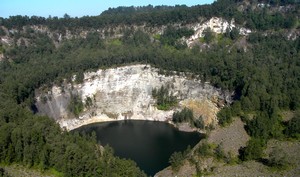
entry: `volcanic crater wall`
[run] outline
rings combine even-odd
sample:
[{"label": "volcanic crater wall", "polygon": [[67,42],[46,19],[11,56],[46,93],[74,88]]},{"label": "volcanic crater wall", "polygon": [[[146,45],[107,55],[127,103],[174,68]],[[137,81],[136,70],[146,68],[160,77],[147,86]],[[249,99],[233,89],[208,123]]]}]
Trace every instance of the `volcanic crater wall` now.
[{"label": "volcanic crater wall", "polygon": [[[70,130],[74,129],[83,125],[98,122],[132,119],[160,121],[167,121],[171,120],[174,111],[182,109],[184,107],[188,107],[187,102],[205,103],[207,107],[205,112],[210,112],[210,116],[203,113],[204,122],[209,123],[217,123],[216,114],[219,109],[216,102],[231,102],[230,94],[215,88],[208,83],[204,83],[196,79],[190,79],[183,73],[176,75],[169,76],[160,74],[159,69],[146,65],[139,64],[102,70],[102,68],[96,72],[88,72],[84,74],[84,79],[81,84],[69,83],[65,83],[60,86],[54,86],[46,91],[42,89],[36,90],[36,105],[40,114],[46,115],[53,118],[59,123],[61,127]],[[160,88],[162,86],[168,86],[170,91],[179,101],[178,106],[169,111],[163,111],[156,108],[156,101],[152,96],[152,90]],[[87,99],[92,105],[83,107],[85,108],[77,117],[69,111],[70,98],[76,94],[82,101],[84,105],[87,105]]]}]

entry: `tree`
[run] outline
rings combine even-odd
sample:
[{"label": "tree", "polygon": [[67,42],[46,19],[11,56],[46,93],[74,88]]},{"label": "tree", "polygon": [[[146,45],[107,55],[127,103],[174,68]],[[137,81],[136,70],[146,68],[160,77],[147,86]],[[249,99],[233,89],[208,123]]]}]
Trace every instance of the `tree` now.
[{"label": "tree", "polygon": [[0,167],[0,176],[3,177],[10,177],[10,175],[6,172],[8,171],[4,171],[6,170]]},{"label": "tree", "polygon": [[173,171],[178,171],[180,166],[182,166],[184,158],[183,154],[180,152],[174,152],[170,157],[169,162],[171,165]]},{"label": "tree", "polygon": [[204,129],[205,127],[204,121],[202,116],[198,117],[200,118],[194,120],[194,126],[201,129]]},{"label": "tree", "polygon": [[217,114],[218,120],[220,125],[225,126],[227,124],[232,122],[232,116],[231,109],[228,107],[223,108],[221,111],[220,110]]},{"label": "tree", "polygon": [[243,111],[248,112],[252,110],[254,110],[254,109],[249,98],[247,97],[242,97],[241,100],[241,106]]},{"label": "tree", "polygon": [[230,37],[232,40],[236,40],[239,36],[239,30],[236,28],[232,28],[230,32]]},{"label": "tree", "polygon": [[69,16],[66,12],[63,17],[63,18],[67,20],[71,18],[70,15]]},{"label": "tree", "polygon": [[6,33],[2,27],[0,27],[0,36],[5,36],[6,34]]},{"label": "tree", "polygon": [[219,144],[218,145],[215,149],[214,152],[218,160],[219,159],[224,159],[226,157],[223,146],[222,142]]},{"label": "tree", "polygon": [[93,104],[93,102],[91,98],[89,97],[87,97],[85,101],[85,106],[86,108],[90,108]]},{"label": "tree", "polygon": [[213,31],[209,28],[208,28],[203,31],[204,37],[205,42],[207,43],[211,43],[214,38],[214,34]]},{"label": "tree", "polygon": [[193,111],[191,109],[185,108],[183,110],[176,112],[173,113],[173,115],[172,119],[175,123],[188,122],[192,124],[192,125],[194,124],[194,120]]},{"label": "tree", "polygon": [[199,146],[197,151],[199,155],[205,157],[214,155],[213,154],[213,150],[212,146],[205,141],[201,143],[200,146]]},{"label": "tree", "polygon": [[242,110],[241,107],[241,102],[239,101],[235,101],[231,107],[231,112],[232,116],[239,116],[240,115]]},{"label": "tree", "polygon": [[281,149],[276,146],[277,147],[274,147],[269,155],[268,164],[269,165],[273,167],[279,168],[283,168],[287,166],[289,163],[288,164],[287,154]]},{"label": "tree", "polygon": [[176,97],[172,95],[173,93],[169,91],[169,88],[167,87],[161,86],[161,88],[157,90],[157,89],[154,88],[152,91],[152,95],[157,101],[157,108],[161,110],[167,110],[169,109],[177,103]]},{"label": "tree", "polygon": [[71,93],[71,98],[70,102],[68,106],[69,111],[74,114],[74,115],[78,117],[81,112],[83,111],[84,107],[83,103],[80,97],[78,96],[80,95],[74,94]]},{"label": "tree", "polygon": [[240,149],[240,159],[244,160],[242,161],[251,160],[257,160],[261,158],[262,157],[265,144],[266,143],[262,140],[258,138],[251,138],[248,142],[246,147]]},{"label": "tree", "polygon": [[300,138],[300,112],[298,111],[292,119],[287,122],[287,125],[284,131],[284,133],[286,136],[298,139]]},{"label": "tree", "polygon": [[[98,176],[105,170],[109,172],[104,175],[116,174],[117,177],[124,171],[123,166],[129,167],[130,162],[121,162],[111,154],[107,157],[103,157],[101,153],[95,149],[95,144],[65,132],[61,132],[59,127],[54,122],[43,122],[44,127],[33,126],[35,122],[41,121],[40,117],[32,114],[29,110],[34,107],[34,97],[35,89],[44,86],[50,86],[71,76],[75,73],[89,70],[136,63],[147,63],[166,71],[180,71],[189,72],[200,76],[203,81],[208,81],[215,86],[224,90],[237,91],[234,98],[241,101],[241,107],[237,102],[221,111],[218,116],[221,124],[227,124],[239,110],[254,115],[253,119],[247,119],[247,130],[252,139],[242,153],[244,159],[254,159],[259,158],[267,140],[271,138],[281,138],[282,121],[276,109],[283,110],[289,109],[296,110],[300,108],[300,70],[299,59],[300,39],[289,40],[282,29],[295,27],[297,20],[297,10],[270,13],[269,8],[250,10],[241,13],[237,13],[234,0],[222,0],[216,2],[212,5],[188,7],[181,6],[173,7],[164,6],[133,8],[118,8],[96,17],[68,18],[49,17],[47,20],[41,17],[14,16],[7,18],[0,18],[1,29],[16,29],[22,31],[25,26],[36,25],[45,25],[51,31],[58,30],[54,33],[65,33],[67,29],[73,33],[79,32],[72,28],[96,31],[85,39],[79,38],[61,41],[60,45],[54,46],[53,39],[44,34],[34,32],[30,35],[22,33],[8,34],[17,39],[31,37],[29,45],[26,49],[13,44],[7,48],[3,44],[0,48],[7,58],[0,62],[0,160],[9,162],[36,165],[41,164],[39,168],[53,168],[59,171],[63,171],[63,167],[67,162],[60,159],[64,154],[73,152],[77,155],[72,157],[82,157],[83,163],[73,162],[91,176]],[[208,50],[202,51],[176,47],[180,38],[190,36],[193,32],[180,27],[174,28],[162,35],[165,41],[160,43],[174,46],[162,46],[156,42],[149,42],[147,36],[140,32],[129,31],[130,35],[128,41],[101,39],[96,29],[105,28],[127,24],[140,26],[144,25],[157,27],[171,23],[190,24],[198,21],[200,16],[209,18],[213,16],[218,16],[230,19],[238,14],[243,17],[239,18],[251,29],[257,29],[247,36],[247,51],[240,51],[231,46],[214,45]],[[295,117],[286,123],[284,133],[288,137],[299,138],[299,118]],[[156,100],[162,104],[162,109],[166,109],[173,96],[163,90],[164,94],[159,94],[161,98]],[[73,106],[69,107],[78,115],[84,107],[81,100],[73,99]],[[187,121],[191,116],[186,110],[182,115],[176,113],[178,121]],[[83,157],[77,151],[70,151],[67,145],[76,143],[78,150],[86,153]],[[212,31],[204,38],[207,43],[214,41]],[[195,120],[192,124],[197,125],[202,123]],[[229,33],[228,37],[239,38]],[[292,1],[281,1],[283,5]],[[203,147],[208,150],[212,151],[210,146]],[[265,35],[265,29],[272,32]],[[51,120],[45,117],[41,120]]]},{"label": "tree", "polygon": [[83,71],[80,71],[77,73],[75,79],[76,77],[75,82],[78,84],[83,83],[84,78],[84,74]]},{"label": "tree", "polygon": [[162,36],[161,34],[160,40],[163,44],[168,45],[174,46],[178,45],[179,39],[183,37],[187,38],[194,34],[194,31],[191,29],[185,28],[187,27],[177,29],[171,26],[168,26],[166,30],[164,32]]}]

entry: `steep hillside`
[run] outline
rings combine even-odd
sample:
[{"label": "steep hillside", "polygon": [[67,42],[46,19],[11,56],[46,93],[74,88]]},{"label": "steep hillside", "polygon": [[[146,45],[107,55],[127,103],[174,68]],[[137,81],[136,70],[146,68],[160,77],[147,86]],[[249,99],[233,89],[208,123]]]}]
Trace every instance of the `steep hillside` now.
[{"label": "steep hillside", "polygon": [[[212,101],[213,99],[224,102],[231,103],[231,95],[219,89],[214,88],[208,84],[196,79],[193,80],[189,79],[182,73],[178,76],[168,76],[159,74],[159,70],[146,65],[131,65],[133,66],[119,67],[114,69],[100,70],[96,72],[85,73],[82,84],[63,84],[62,87],[55,86],[47,93],[36,94],[36,104],[39,112],[47,115],[53,118],[60,123],[61,127],[65,127],[68,131],[78,127],[89,123],[107,121],[130,119],[152,120],[159,121],[170,121],[175,110],[179,110],[181,104],[188,101],[196,101],[213,106],[206,112],[212,112],[211,116],[202,111],[196,117],[203,116],[205,124],[205,126],[215,126],[217,122],[216,114],[219,109]],[[173,94],[179,102],[174,108],[166,111],[157,109],[155,103],[156,101],[151,92],[162,87],[167,87],[169,92]],[[69,108],[73,97],[78,97],[85,107],[77,116],[73,115]]]},{"label": "steep hillside", "polygon": [[[23,45],[27,46],[32,43],[36,33],[46,34],[53,42],[57,46],[64,40],[68,40],[74,38],[86,38],[88,34],[95,33],[103,39],[112,38],[119,38],[123,36],[127,37],[132,35],[134,31],[140,30],[150,35],[154,39],[158,39],[164,43],[163,37],[170,37],[173,45],[186,44],[190,47],[196,44],[199,45],[198,39],[204,37],[208,29],[217,34],[223,33],[227,33],[232,39],[236,39],[238,34],[242,35],[246,35],[254,31],[264,31],[269,34],[274,30],[284,29],[288,37],[295,39],[300,35],[298,28],[299,10],[299,3],[296,1],[284,1],[280,3],[273,1],[269,3],[266,1],[255,2],[247,1],[219,0],[211,5],[195,6],[191,7],[183,6],[177,6],[173,7],[165,6],[148,6],[136,8],[134,7],[122,7],[110,9],[97,16],[91,17],[73,18],[66,14],[63,18],[53,17],[46,18],[34,16],[30,17],[26,16],[13,16],[7,19],[0,18],[0,34],[2,47],[7,49],[10,45]],[[168,35],[168,27],[172,27],[173,32]],[[192,33],[186,32],[191,29]],[[179,31],[185,31],[183,34]],[[179,40],[182,42],[175,43]]]},{"label": "steep hillside", "polygon": [[[185,169],[199,175],[212,172],[216,175],[228,174],[226,169],[236,169],[237,175],[246,165],[254,163],[264,170],[258,175],[273,174],[266,169],[282,170],[282,174],[298,173],[295,159],[282,159],[283,153],[270,153],[270,146],[284,147],[296,156],[294,149],[298,147],[300,130],[299,126],[300,114],[300,56],[299,19],[300,9],[298,0],[279,1],[219,0],[210,5],[196,6],[192,7],[182,6],[169,7],[165,6],[125,7],[110,9],[95,17],[72,18],[66,14],[63,18],[52,17],[46,18],[40,17],[14,16],[6,19],[0,18],[0,100],[0,162],[7,164],[16,163],[43,170],[55,169],[67,176],[122,176],[144,176],[134,162],[114,157],[111,148],[98,146],[93,135],[79,135],[64,131],[51,118],[37,115],[39,111],[59,120],[64,116],[78,121],[89,114],[122,119],[126,117],[136,118],[138,114],[147,118],[147,111],[161,120],[172,117],[173,122],[184,124],[190,123],[196,127],[204,128],[209,132],[213,127],[202,125],[205,115],[213,117],[221,127],[211,134],[211,140],[201,142],[191,152],[175,153],[170,159],[170,173],[177,175]],[[229,153],[232,143],[231,137],[220,137],[220,131],[233,133],[235,128],[244,134],[250,140],[245,144],[244,140],[233,147],[234,154]],[[226,90],[233,95],[233,102],[228,101],[229,105],[222,102],[220,90]],[[202,162],[221,165],[215,171],[213,166],[201,167]],[[158,88],[165,82],[175,86],[168,91],[164,88]],[[286,147],[281,144],[290,141],[295,141],[293,145]],[[219,140],[224,141],[225,148],[214,143]],[[159,108],[170,111],[160,116]],[[288,119],[281,117],[286,112],[292,113]],[[70,124],[71,129],[81,124]],[[217,114],[217,106],[222,108]],[[212,108],[213,114],[206,108]],[[233,168],[226,166],[233,163]],[[206,86],[210,91],[205,93]],[[205,97],[205,101],[197,99]],[[92,110],[96,107],[99,111]]]},{"label": "steep hillside", "polygon": [[[204,18],[200,16],[198,22],[190,23],[186,24],[182,23],[171,23],[167,25],[153,26],[141,25],[137,24],[127,25],[119,24],[115,26],[110,26],[108,25],[97,28],[90,28],[86,29],[82,26],[78,29],[74,30],[65,26],[64,31],[58,30],[53,30],[48,26],[44,24],[39,24],[33,25],[29,24],[20,28],[13,28],[11,29],[6,26],[0,26],[1,32],[2,30],[1,43],[5,48],[12,45],[25,46],[33,45],[34,41],[35,35],[39,33],[47,36],[57,48],[63,40],[69,40],[75,38],[88,38],[90,34],[97,35],[103,39],[128,37],[138,30],[148,34],[154,39],[158,39],[162,41],[163,43],[172,41],[173,45],[177,42],[185,46],[191,47],[197,44],[199,45],[199,39],[204,37],[208,29],[213,33],[220,34],[229,33],[233,30],[235,30],[238,36],[239,34],[244,36],[249,34],[252,31],[236,24],[232,18],[229,22],[221,17]],[[165,40],[159,38],[160,36],[164,38],[168,37],[172,39]],[[0,57],[3,59],[4,56]]]}]

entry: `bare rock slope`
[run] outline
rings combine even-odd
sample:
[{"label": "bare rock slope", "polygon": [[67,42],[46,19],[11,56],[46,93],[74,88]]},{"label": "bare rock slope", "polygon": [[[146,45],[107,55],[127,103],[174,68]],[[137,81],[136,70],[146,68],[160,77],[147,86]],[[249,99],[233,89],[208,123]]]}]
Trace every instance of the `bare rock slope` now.
[{"label": "bare rock slope", "polygon": [[[186,105],[187,102],[207,103],[208,107],[211,111],[204,110],[202,113],[206,123],[217,123],[216,114],[218,110],[217,104],[212,100],[225,100],[230,101],[230,94],[215,88],[208,83],[204,83],[196,79],[189,79],[186,75],[182,73],[178,75],[167,76],[159,73],[159,69],[144,65],[134,65],[114,68],[103,70],[101,69],[95,72],[84,73],[84,79],[82,84],[66,83],[61,86],[54,86],[48,91],[40,89],[36,91],[36,106],[41,114],[45,114],[53,118],[63,127],[70,130],[89,123],[98,122],[131,119],[165,121],[170,120],[174,111]],[[166,111],[158,110],[155,105],[156,101],[152,96],[152,90],[163,86],[168,86],[170,91],[179,101],[179,107]],[[68,107],[72,96],[77,95],[82,101],[85,106],[87,104],[87,100],[92,101],[92,106],[85,107],[83,112],[77,117],[70,113]],[[202,114],[200,108],[196,114]]]}]

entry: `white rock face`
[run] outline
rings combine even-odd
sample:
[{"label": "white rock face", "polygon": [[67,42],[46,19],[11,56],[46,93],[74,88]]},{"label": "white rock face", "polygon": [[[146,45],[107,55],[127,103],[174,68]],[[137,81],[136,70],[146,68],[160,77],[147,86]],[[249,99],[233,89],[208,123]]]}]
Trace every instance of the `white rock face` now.
[{"label": "white rock face", "polygon": [[[86,30],[82,28],[82,29],[73,30],[71,31],[67,29],[64,34],[57,31],[51,31],[47,26],[41,25],[33,25],[29,26],[36,32],[39,33],[43,33],[47,35],[52,39],[56,47],[59,46],[60,42],[65,39],[80,38],[85,38],[89,32],[97,32],[101,38],[119,38],[124,35],[124,31],[133,29],[136,31],[141,30],[151,35],[160,34],[161,36],[167,27],[167,25],[165,25],[154,27],[150,27],[145,24],[142,25],[133,25],[125,26],[127,25],[111,26],[106,26],[96,29],[92,29]],[[213,17],[203,23],[202,22],[187,24],[183,24],[179,23],[169,24],[175,27],[183,27],[185,26],[194,30],[195,34],[189,38],[184,40],[189,47],[199,38],[204,36],[203,31],[208,28],[209,28],[214,32],[218,34],[225,33],[227,28],[231,30],[232,28],[236,27],[234,20],[228,21],[222,18],[217,17]],[[0,42],[3,44],[8,46],[13,44],[13,38],[8,36],[2,36]],[[1,27],[8,33],[25,32],[28,26],[24,26],[22,30],[13,29],[8,31],[5,27]],[[237,29],[239,29],[241,35],[248,35],[252,31],[242,27]]]},{"label": "white rock face", "polygon": [[[193,35],[186,41],[188,46],[196,40],[200,38],[200,37],[204,37],[204,31],[209,28],[211,29],[211,31],[218,34],[225,33],[227,29],[231,30],[236,27],[236,26],[233,19],[232,19],[230,23],[224,19],[216,17],[212,17],[211,19],[203,23],[194,24],[192,27],[192,28],[195,32],[195,34]],[[244,28],[240,28],[239,31],[241,35],[247,35],[252,32],[251,31],[251,30]]]},{"label": "white rock face", "polygon": [[[169,85],[172,93],[181,101],[189,99],[198,100],[210,100],[213,98],[225,99],[221,91],[211,86],[207,83],[203,83],[199,80],[190,80],[181,74],[181,76],[168,76],[160,74],[158,69],[143,65],[134,65],[102,70],[95,72],[84,73],[84,82],[81,84],[68,84],[64,86],[64,93],[61,87],[54,86],[50,92],[46,93],[36,92],[36,96],[37,101],[36,105],[40,113],[53,117],[60,125],[68,130],[71,130],[83,125],[95,122],[112,121],[118,120],[133,119],[160,121],[169,121],[172,117],[174,110],[165,111],[158,110],[155,105],[155,99],[152,98],[152,89]],[[89,97],[93,100],[93,105],[90,109],[85,109],[83,113],[77,118],[68,111],[68,105],[70,101],[71,92],[77,94],[82,98],[83,102]]]}]

